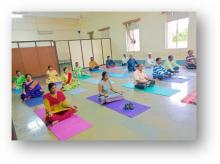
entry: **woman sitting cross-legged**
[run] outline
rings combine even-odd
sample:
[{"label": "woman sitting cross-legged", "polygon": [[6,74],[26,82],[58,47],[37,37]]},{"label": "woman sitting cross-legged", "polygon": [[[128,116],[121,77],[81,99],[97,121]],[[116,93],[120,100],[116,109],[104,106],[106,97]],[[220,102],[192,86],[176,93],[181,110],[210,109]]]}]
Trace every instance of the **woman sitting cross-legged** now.
[{"label": "woman sitting cross-legged", "polygon": [[163,67],[161,63],[162,63],[161,58],[159,57],[157,58],[156,59],[156,65],[154,65],[153,70],[153,78],[156,79],[162,80],[168,78],[170,78],[172,75],[172,73],[168,71]]},{"label": "woman sitting cross-legged", "polygon": [[44,94],[44,92],[41,87],[38,81],[32,79],[32,75],[30,74],[26,74],[26,77],[25,75],[26,80],[23,84],[23,91],[21,95],[21,98],[23,101],[29,99],[33,98],[40,97]]},{"label": "woman sitting cross-legged", "polygon": [[122,93],[122,92],[115,90],[112,86],[111,82],[110,82],[108,73],[105,71],[103,72],[102,73],[102,78],[99,84],[98,84],[99,100],[101,104],[103,104],[115,101],[120,100],[123,98]]},{"label": "woman sitting cross-legged", "polygon": [[16,76],[14,76],[12,80],[13,84],[12,88],[13,87],[15,89],[22,89],[22,86],[25,81],[25,77],[18,69],[16,72]]},{"label": "woman sitting cross-legged", "polygon": [[57,82],[61,82],[61,79],[59,75],[55,69],[54,70],[51,64],[50,66],[49,64],[48,69],[46,73],[48,77],[46,80],[46,84],[48,84],[52,82],[56,83]]},{"label": "woman sitting cross-legged", "polygon": [[133,74],[133,75],[134,80],[135,88],[141,89],[145,89],[147,87],[153,86],[155,84],[155,80],[154,80],[147,76],[144,72],[144,65],[142,64],[137,64],[136,69],[136,70]]},{"label": "woman sitting cross-legged", "polygon": [[64,67],[63,72],[64,70],[64,72],[61,78],[62,78],[62,90],[64,91],[68,91],[79,87],[80,83],[78,79],[76,78],[74,78],[73,79],[72,74],[67,67]]},{"label": "woman sitting cross-legged", "polygon": [[55,83],[49,83],[48,86],[49,93],[46,93],[44,96],[44,105],[46,109],[46,124],[49,125],[54,124],[61,121],[66,119],[70,117],[75,113],[77,112],[77,107],[75,106],[71,106],[67,100],[63,92],[57,90],[56,85]]}]

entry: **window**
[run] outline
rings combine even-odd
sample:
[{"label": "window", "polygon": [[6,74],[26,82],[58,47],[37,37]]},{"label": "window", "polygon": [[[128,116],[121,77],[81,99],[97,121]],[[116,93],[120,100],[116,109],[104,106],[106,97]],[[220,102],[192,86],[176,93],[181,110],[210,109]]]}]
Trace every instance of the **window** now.
[{"label": "window", "polygon": [[167,48],[171,49],[180,48],[187,48],[188,46],[188,30],[189,18],[182,18],[184,19],[179,19],[171,21],[170,20],[167,24]]},{"label": "window", "polygon": [[101,34],[101,38],[110,38],[110,26],[107,27],[106,27],[99,29],[99,30]]},{"label": "window", "polygon": [[101,38],[109,38],[110,37],[109,32],[109,30],[103,30],[105,31],[101,31]]},{"label": "window", "polygon": [[136,51],[140,51],[140,43],[139,32],[139,28],[134,28],[136,29],[131,29],[126,31],[126,41],[127,51],[129,52]]}]

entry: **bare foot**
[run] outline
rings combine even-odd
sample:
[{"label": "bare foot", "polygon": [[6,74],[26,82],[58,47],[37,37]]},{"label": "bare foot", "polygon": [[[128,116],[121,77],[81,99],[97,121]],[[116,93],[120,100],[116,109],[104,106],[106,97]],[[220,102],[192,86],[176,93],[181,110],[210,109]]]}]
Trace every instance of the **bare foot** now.
[{"label": "bare foot", "polygon": [[52,124],[52,126],[58,123],[60,121],[53,121]]}]

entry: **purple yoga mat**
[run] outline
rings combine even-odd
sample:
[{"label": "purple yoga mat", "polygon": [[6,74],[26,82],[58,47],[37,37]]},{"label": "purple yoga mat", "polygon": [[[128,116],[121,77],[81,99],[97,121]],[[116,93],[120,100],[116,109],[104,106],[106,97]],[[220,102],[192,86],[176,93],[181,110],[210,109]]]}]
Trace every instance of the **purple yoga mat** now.
[{"label": "purple yoga mat", "polygon": [[[150,106],[146,106],[148,105],[138,103],[124,99],[120,100],[106,104],[104,106],[124,115],[132,118],[139,115],[140,114],[150,109]],[[134,107],[134,109],[132,110],[127,110],[123,109],[124,105],[129,102],[133,103]],[[86,98],[98,104],[100,104],[98,98],[97,94]]]},{"label": "purple yoga mat", "polygon": [[[92,125],[90,123],[76,115],[74,115],[69,118],[58,123],[52,126],[48,126],[48,128],[59,140],[64,141],[86,130],[87,129],[92,127]],[[45,116],[46,116],[44,108],[40,108],[34,112],[43,120],[44,122],[45,120]]]}]

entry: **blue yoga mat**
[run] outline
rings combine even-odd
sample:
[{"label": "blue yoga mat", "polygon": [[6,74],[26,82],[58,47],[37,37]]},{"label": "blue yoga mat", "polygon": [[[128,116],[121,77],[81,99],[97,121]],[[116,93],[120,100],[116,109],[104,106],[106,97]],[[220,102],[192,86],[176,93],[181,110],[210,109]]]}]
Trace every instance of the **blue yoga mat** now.
[{"label": "blue yoga mat", "polygon": [[105,71],[103,70],[100,69],[91,71],[89,72],[99,73]]},{"label": "blue yoga mat", "polygon": [[55,83],[58,89],[61,89],[62,87],[62,82],[57,82]]},{"label": "blue yoga mat", "polygon": [[[99,84],[100,80],[100,79],[93,78],[90,78],[82,80],[83,82],[87,82],[93,84]],[[112,84],[115,82],[111,81]]]},{"label": "blue yoga mat", "polygon": [[38,97],[36,98],[32,98],[25,101],[25,104],[30,107],[33,107],[38,105],[43,104],[43,97]]},{"label": "blue yoga mat", "polygon": [[17,94],[21,94],[22,93],[22,89],[14,89],[13,87],[12,92],[12,93]]},{"label": "blue yoga mat", "polygon": [[117,73],[109,72],[109,76],[117,78],[128,78],[130,76],[127,74],[121,74]]},{"label": "blue yoga mat", "polygon": [[155,85],[152,87],[148,87],[143,90],[135,88],[133,83],[125,83],[127,84],[123,84],[122,86],[127,88],[134,89],[136,90],[150,93],[164,96],[170,96],[180,91],[180,90],[173,89],[159,86]]},{"label": "blue yoga mat", "polygon": [[82,93],[88,91],[88,89],[82,88],[77,88],[73,90],[66,92],[73,95]]}]

